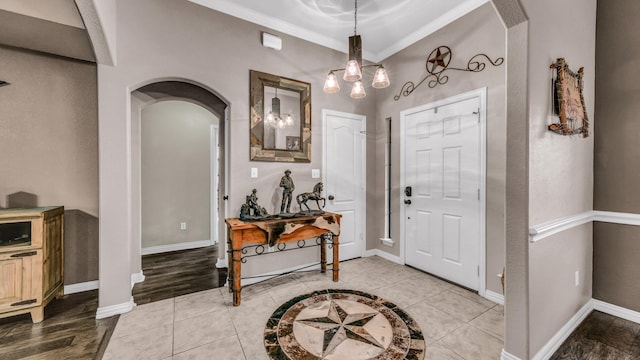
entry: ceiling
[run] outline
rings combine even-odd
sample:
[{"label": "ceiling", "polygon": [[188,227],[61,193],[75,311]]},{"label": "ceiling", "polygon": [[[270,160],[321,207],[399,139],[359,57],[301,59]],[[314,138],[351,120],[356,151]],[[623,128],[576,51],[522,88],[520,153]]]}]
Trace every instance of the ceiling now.
[{"label": "ceiling", "polygon": [[93,49],[85,27],[74,0],[0,0],[0,45],[5,45],[58,55],[71,58],[94,62],[95,58]]},{"label": "ceiling", "polygon": [[[357,33],[362,36],[363,48],[363,58],[375,62],[379,62],[491,0],[361,0],[358,4]],[[187,0],[192,2],[256,24],[346,53],[348,49],[347,40],[354,32],[354,0]],[[31,49],[84,60],[95,61],[92,47],[74,0],[0,0],[0,44]]]},{"label": "ceiling", "polygon": [[[363,57],[368,60],[378,62],[412,44],[485,3],[490,0],[361,0],[358,4],[357,15],[357,33],[362,36],[363,50]],[[188,0],[194,3],[312,42],[346,53],[348,37],[354,34],[354,0]]]}]

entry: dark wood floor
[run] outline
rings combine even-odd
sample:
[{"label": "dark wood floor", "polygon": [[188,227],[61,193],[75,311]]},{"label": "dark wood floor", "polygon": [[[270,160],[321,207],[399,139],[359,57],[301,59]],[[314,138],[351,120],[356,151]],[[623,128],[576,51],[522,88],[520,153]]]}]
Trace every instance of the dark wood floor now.
[{"label": "dark wood floor", "polygon": [[[29,314],[0,319],[0,359],[4,360],[25,359],[59,359],[72,360],[101,359],[118,320],[118,316],[97,320],[95,316],[98,305],[98,290],[68,295],[60,299],[53,300],[45,309],[45,320],[38,324],[33,324]],[[143,272],[146,278],[144,282],[136,285],[133,290],[134,300],[139,305],[221,286],[225,283],[226,269],[215,269],[217,251],[215,247],[204,248],[143,256],[142,261]]]},{"label": "dark wood floor", "polygon": [[596,311],[594,311],[585,320],[570,336],[561,346],[551,358],[551,360],[624,360],[640,359],[640,324],[635,323]]},{"label": "dark wood floor", "polygon": [[43,323],[33,324],[28,314],[8,318],[0,319],[0,359],[7,360],[28,358],[33,359],[86,359],[101,358],[118,319],[117,316],[96,321],[95,316],[98,304],[98,290],[68,295],[60,299],[53,300],[45,309],[45,317]]},{"label": "dark wood floor", "polygon": [[215,265],[217,261],[217,246],[203,248],[142,256],[142,264],[143,272],[146,278],[144,282],[136,284],[133,289],[134,302],[139,305],[162,300],[178,296],[223,286],[226,280],[226,268],[217,269]]}]

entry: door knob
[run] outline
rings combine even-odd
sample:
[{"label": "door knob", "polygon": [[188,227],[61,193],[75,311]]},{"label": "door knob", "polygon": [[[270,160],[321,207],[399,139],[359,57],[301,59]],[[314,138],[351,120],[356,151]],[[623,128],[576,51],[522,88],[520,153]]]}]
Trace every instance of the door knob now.
[{"label": "door knob", "polygon": [[329,195],[328,198],[328,200],[333,200],[336,198],[332,195]]},{"label": "door knob", "polygon": [[409,199],[405,199],[404,202],[405,204],[410,205],[411,204],[411,200]]}]

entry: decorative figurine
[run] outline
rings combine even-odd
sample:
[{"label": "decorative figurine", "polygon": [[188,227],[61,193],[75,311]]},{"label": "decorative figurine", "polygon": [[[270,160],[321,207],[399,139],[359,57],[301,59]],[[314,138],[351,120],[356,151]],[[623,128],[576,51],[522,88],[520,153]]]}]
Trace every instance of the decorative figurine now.
[{"label": "decorative figurine", "polygon": [[[314,187],[312,192],[302,193],[296,196],[297,202],[301,210],[300,213],[307,215],[316,215],[324,213],[323,209],[325,205],[325,199],[322,195],[323,187],[323,183],[319,181]],[[315,200],[318,208],[318,210],[311,210],[307,204],[307,200]],[[318,201],[323,200],[323,204],[321,207]],[[308,210],[303,210],[303,204]]]},{"label": "decorative figurine", "polygon": [[244,221],[247,220],[258,220],[267,218],[269,215],[264,207],[259,206],[257,202],[258,199],[257,194],[257,190],[253,188],[251,195],[246,196],[246,203],[241,206],[240,219]]},{"label": "decorative figurine", "polygon": [[281,179],[279,186],[283,188],[283,196],[282,200],[280,214],[290,214],[290,208],[292,197],[292,193],[295,187],[293,180],[290,176],[291,172],[289,169],[287,169],[284,176]]}]

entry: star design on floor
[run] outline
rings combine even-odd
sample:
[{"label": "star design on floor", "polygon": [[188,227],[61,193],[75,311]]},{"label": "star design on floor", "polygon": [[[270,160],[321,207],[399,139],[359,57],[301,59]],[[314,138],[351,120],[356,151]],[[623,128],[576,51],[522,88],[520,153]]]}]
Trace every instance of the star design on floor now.
[{"label": "star design on floor", "polygon": [[330,301],[330,305],[326,316],[302,320],[296,320],[297,322],[320,330],[324,332],[323,349],[323,357],[329,355],[340,345],[348,339],[354,340],[380,348],[384,350],[384,345],[377,341],[366,329],[365,325],[375,317],[380,312],[356,312],[350,313],[334,301]]}]

